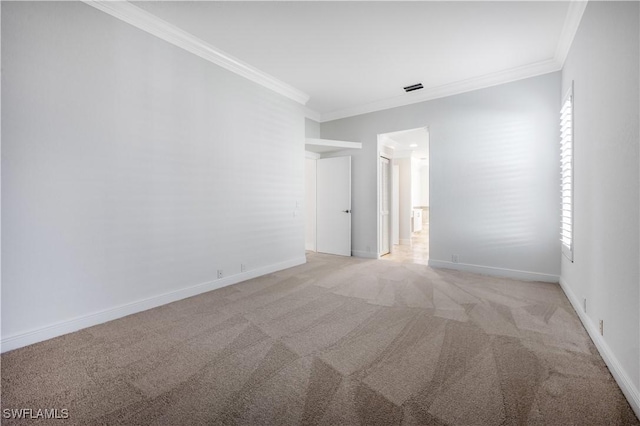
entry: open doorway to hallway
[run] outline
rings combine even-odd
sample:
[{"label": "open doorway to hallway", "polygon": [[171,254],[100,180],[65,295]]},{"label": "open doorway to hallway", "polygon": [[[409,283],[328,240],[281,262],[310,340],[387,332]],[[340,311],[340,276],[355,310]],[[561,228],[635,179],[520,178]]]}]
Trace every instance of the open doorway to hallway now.
[{"label": "open doorway to hallway", "polygon": [[379,169],[378,190],[379,212],[378,217],[379,255],[381,259],[401,262],[427,264],[429,256],[429,211],[430,207],[429,196],[429,134],[428,127],[378,135]]}]

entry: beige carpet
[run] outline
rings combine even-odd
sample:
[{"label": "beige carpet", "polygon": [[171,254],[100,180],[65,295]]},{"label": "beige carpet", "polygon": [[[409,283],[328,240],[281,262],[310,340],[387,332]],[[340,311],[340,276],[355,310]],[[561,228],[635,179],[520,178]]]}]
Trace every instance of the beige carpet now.
[{"label": "beige carpet", "polygon": [[557,284],[522,282],[430,268],[420,265],[312,254],[307,264],[178,302],[4,354],[2,358],[2,408],[67,408],[71,424],[142,424],[175,425],[207,424],[436,425],[605,425],[639,423]]}]

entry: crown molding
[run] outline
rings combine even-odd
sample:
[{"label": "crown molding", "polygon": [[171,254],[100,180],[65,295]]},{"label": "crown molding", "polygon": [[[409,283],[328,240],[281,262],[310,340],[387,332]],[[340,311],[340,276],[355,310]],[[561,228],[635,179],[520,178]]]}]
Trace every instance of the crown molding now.
[{"label": "crown molding", "polygon": [[588,2],[588,0],[572,0],[569,4],[563,27],[556,50],[554,58],[557,62],[563,66],[577,31]]},{"label": "crown molding", "polygon": [[325,122],[358,115],[394,108],[446,97],[471,91],[507,83],[552,72],[559,71],[563,66],[554,59],[511,69],[436,87],[427,88],[401,96],[385,99],[362,105],[322,114],[320,122]]},{"label": "crown molding", "polygon": [[309,95],[251,66],[196,37],[189,33],[126,1],[90,0],[82,0],[87,4],[137,28],[155,36],[245,78],[252,81],[301,104],[305,105],[309,99]]},{"label": "crown molding", "polygon": [[536,63],[475,78],[468,79],[437,87],[428,88],[401,96],[385,99],[362,105],[321,114],[320,123],[383,110],[427,101],[502,84],[561,70],[563,66],[589,0],[571,0],[568,7],[567,13],[553,59]]},{"label": "crown molding", "polygon": [[[307,107],[304,116],[320,123],[427,101],[489,87],[561,70],[578,28],[588,0],[571,0],[555,54],[553,59],[487,75],[460,81],[366,104],[321,114]],[[297,102],[305,106],[308,101],[309,95],[242,61],[228,54],[185,31],[126,1],[94,0],[81,0],[85,3],[112,16],[215,64]]]}]

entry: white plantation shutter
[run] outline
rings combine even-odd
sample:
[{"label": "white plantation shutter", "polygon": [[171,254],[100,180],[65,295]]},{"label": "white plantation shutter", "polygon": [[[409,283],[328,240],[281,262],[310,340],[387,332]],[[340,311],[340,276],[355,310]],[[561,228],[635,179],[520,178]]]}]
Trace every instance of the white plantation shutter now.
[{"label": "white plantation shutter", "polygon": [[573,89],[572,87],[563,102],[560,115],[561,137],[561,198],[561,233],[560,237],[562,244],[562,250],[563,254],[573,261]]}]

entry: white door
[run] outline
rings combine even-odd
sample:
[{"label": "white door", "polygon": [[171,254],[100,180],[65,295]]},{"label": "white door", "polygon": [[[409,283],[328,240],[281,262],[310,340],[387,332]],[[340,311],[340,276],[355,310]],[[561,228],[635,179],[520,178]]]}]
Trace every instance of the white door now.
[{"label": "white door", "polygon": [[318,159],[316,165],[317,181],[317,207],[316,224],[317,228],[316,245],[318,252],[347,256],[351,256],[351,156]]},{"label": "white door", "polygon": [[380,255],[384,255],[390,252],[390,188],[390,160],[384,157],[380,157],[380,182],[379,187],[380,193],[379,197],[380,201]]}]

